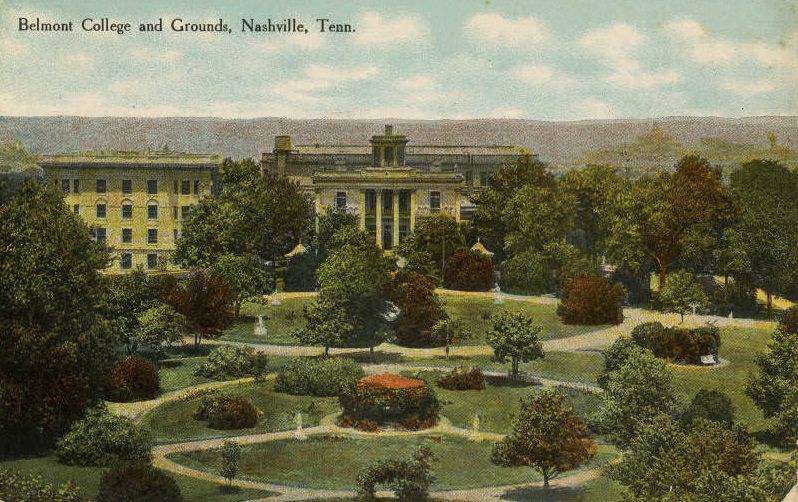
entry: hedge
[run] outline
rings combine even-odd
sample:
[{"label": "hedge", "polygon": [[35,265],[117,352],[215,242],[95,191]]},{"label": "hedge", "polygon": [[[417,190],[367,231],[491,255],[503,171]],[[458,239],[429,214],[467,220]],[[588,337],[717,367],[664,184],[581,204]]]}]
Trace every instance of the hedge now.
[{"label": "hedge", "polygon": [[622,302],[625,296],[625,292],[622,286],[613,283],[606,278],[589,275],[582,275],[566,279],[560,304],[558,305],[557,312],[565,324],[591,325],[612,324],[620,324],[623,320]]},{"label": "hedge", "polygon": [[636,326],[632,331],[631,335],[636,344],[653,352],[655,356],[679,362],[685,362],[691,364],[701,364],[700,357],[706,355],[713,355],[717,356],[720,345],[720,335],[718,329],[714,327],[684,328],[674,326],[666,328],[660,322],[648,322]]},{"label": "hedge", "polygon": [[124,402],[153,399],[158,393],[160,389],[159,376],[154,366],[147,360],[137,357],[128,357],[119,361],[106,371],[105,375],[106,389],[106,398],[111,401]]},{"label": "hedge", "polygon": [[280,372],[276,379],[275,386],[275,391],[296,395],[331,396],[337,396],[365,375],[363,370],[354,360],[343,358],[300,358],[292,361]]},{"label": "hedge", "polygon": [[267,373],[267,356],[251,347],[247,346],[221,345],[210,352],[206,360],[193,371],[195,375],[218,380],[228,380],[245,377],[261,377]]}]

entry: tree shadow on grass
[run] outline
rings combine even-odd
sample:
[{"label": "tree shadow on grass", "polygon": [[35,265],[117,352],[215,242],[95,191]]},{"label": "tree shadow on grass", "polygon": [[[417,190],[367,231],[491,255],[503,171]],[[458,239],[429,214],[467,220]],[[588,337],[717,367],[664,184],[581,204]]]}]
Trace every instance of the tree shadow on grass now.
[{"label": "tree shadow on grass", "polygon": [[518,488],[506,492],[501,498],[502,500],[519,501],[572,502],[589,502],[591,494],[584,487],[561,487],[553,486],[546,490],[539,486],[532,487]]},{"label": "tree shadow on grass", "polygon": [[[374,351],[374,361],[376,364],[395,363],[399,363],[404,362],[404,358],[401,354],[381,351]],[[362,350],[364,351],[351,352],[340,354],[334,354],[333,357],[349,358],[354,360],[359,363],[372,363],[371,355],[368,350]]]},{"label": "tree shadow on grass", "polygon": [[241,492],[241,488],[237,486],[223,485],[219,487],[219,491],[224,494],[236,494],[240,492]]}]

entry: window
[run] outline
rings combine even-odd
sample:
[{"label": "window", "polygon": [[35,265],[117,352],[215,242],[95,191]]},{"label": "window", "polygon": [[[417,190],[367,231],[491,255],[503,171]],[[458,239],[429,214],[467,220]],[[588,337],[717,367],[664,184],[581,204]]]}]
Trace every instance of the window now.
[{"label": "window", "polygon": [[177,229],[174,229],[173,232],[173,240],[175,243],[178,239],[178,233]]},{"label": "window", "polygon": [[130,203],[123,203],[121,207],[122,215],[122,219],[131,219],[133,214],[133,205]]},{"label": "window", "polygon": [[97,204],[96,207],[96,217],[99,218],[104,218],[106,217],[107,209],[107,205],[103,203],[104,204]]},{"label": "window", "polygon": [[68,193],[70,192],[70,180],[68,179],[63,179],[61,180],[62,190],[63,192]]},{"label": "window", "polygon": [[347,192],[337,192],[335,199],[335,208],[342,211],[346,209],[347,199]]},{"label": "window", "polygon": [[148,229],[147,232],[147,243],[150,244],[157,244],[158,240],[158,230],[156,229]]},{"label": "window", "polygon": [[73,182],[73,193],[80,193],[80,186],[79,179],[74,179]]},{"label": "window", "polygon": [[177,220],[178,218],[178,208],[177,206],[173,206],[173,219]]},{"label": "window", "polygon": [[436,211],[434,212],[440,211],[441,205],[441,196],[439,191],[430,191],[430,199],[429,203],[431,211]]},{"label": "window", "polygon": [[193,194],[195,195],[199,195],[200,193],[200,180],[196,179],[195,179],[193,183]]},{"label": "window", "polygon": [[121,269],[127,270],[132,268],[132,257],[131,253],[122,253],[120,256],[120,263]]},{"label": "window", "polygon": [[151,195],[156,194],[157,194],[158,189],[157,184],[157,180],[148,180],[147,183],[147,193]]},{"label": "window", "polygon": [[181,194],[184,195],[189,195],[190,193],[190,187],[189,180],[182,180],[181,183]]},{"label": "window", "polygon": [[385,157],[385,165],[388,166],[393,166],[394,164],[394,148],[389,146],[390,147],[385,147],[384,153]]},{"label": "window", "polygon": [[148,219],[157,219],[158,217],[158,206],[155,204],[149,204],[147,208],[147,211]]},{"label": "window", "polygon": [[80,205],[78,204],[74,204],[73,207],[73,212],[76,214],[80,214]]},{"label": "window", "polygon": [[104,179],[97,179],[96,182],[96,193],[101,194],[107,193],[106,192],[106,180]]},{"label": "window", "polygon": [[102,227],[99,227],[95,228],[95,237],[96,241],[104,243],[105,242],[106,242],[107,235],[106,228]]},{"label": "window", "polygon": [[132,243],[132,229],[130,228],[126,228],[122,229],[122,243]]},{"label": "window", "polygon": [[149,269],[153,269],[157,267],[157,254],[153,253],[149,253],[151,254],[147,254],[147,268]]},{"label": "window", "polygon": [[490,172],[488,171],[481,171],[480,174],[480,182],[481,186],[490,186],[491,177],[492,177]]},{"label": "window", "polygon": [[132,180],[127,179],[123,179],[122,182],[122,193],[125,194],[131,194],[132,192]]},{"label": "window", "polygon": [[173,182],[173,188],[174,194],[178,194],[179,192],[178,182],[179,181],[175,180]]},{"label": "window", "polygon": [[189,217],[191,209],[191,206],[187,205],[183,206],[181,206],[181,220],[185,220]]}]

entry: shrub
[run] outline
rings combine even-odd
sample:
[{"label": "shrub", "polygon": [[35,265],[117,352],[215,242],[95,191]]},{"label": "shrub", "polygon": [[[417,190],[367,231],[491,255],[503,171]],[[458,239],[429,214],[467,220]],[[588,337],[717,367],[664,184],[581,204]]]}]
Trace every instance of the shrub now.
[{"label": "shrub", "polygon": [[786,333],[798,334],[798,306],[792,306],[784,312],[783,316],[780,322],[780,325]]},{"label": "shrub", "polygon": [[429,448],[425,446],[419,446],[410,460],[382,460],[362,470],[357,476],[356,483],[358,500],[367,501],[376,501],[375,491],[377,484],[382,484],[393,490],[398,500],[403,501],[419,502],[428,500],[430,485],[436,480],[431,473],[430,463],[434,458]]},{"label": "shrub", "polygon": [[148,361],[138,357],[128,357],[119,361],[105,372],[106,398],[111,401],[123,402],[154,398],[160,390],[159,376],[153,365]]},{"label": "shrub", "polygon": [[214,429],[225,430],[248,428],[254,427],[257,422],[259,410],[252,405],[249,401],[243,398],[235,396],[206,396],[201,399],[200,405],[193,417],[198,420],[207,420],[209,427]]},{"label": "shrub", "polygon": [[227,380],[251,376],[258,378],[267,373],[267,356],[248,346],[221,345],[210,352],[206,361],[196,368],[194,374],[200,376],[217,380]]},{"label": "shrub", "polygon": [[704,355],[717,355],[720,344],[720,335],[717,327],[701,327],[692,329],[676,327],[667,328],[657,322],[652,323],[644,323],[635,327],[632,331],[632,339],[641,347],[652,351],[655,356],[679,362],[684,362],[692,364],[701,364],[700,357]]},{"label": "shrub", "polygon": [[483,372],[477,368],[454,368],[451,372],[438,379],[437,383],[439,387],[450,390],[483,390],[485,387],[485,378]]},{"label": "shrub", "polygon": [[97,502],[178,502],[183,500],[180,490],[175,480],[158,469],[150,465],[139,464],[135,465],[120,466],[109,471],[102,476],[99,487]]},{"label": "shrub", "polygon": [[486,291],[490,290],[493,284],[493,267],[491,259],[483,254],[465,249],[461,249],[454,252],[450,258],[446,262],[444,282],[445,287],[450,289],[466,291]]},{"label": "shrub", "polygon": [[695,275],[685,271],[678,271],[667,274],[663,285],[653,296],[653,303],[656,308],[665,312],[679,313],[683,321],[684,315],[693,311],[702,311],[709,303],[709,299],[701,282]]},{"label": "shrub", "polygon": [[719,284],[714,287],[711,308],[713,313],[719,315],[726,316],[731,313],[737,317],[753,317],[759,313],[760,307],[756,299],[755,290],[733,282],[728,284]]},{"label": "shrub", "polygon": [[337,396],[365,375],[363,370],[354,360],[343,358],[300,358],[292,361],[277,377],[275,385],[275,391],[296,395]]},{"label": "shrub", "polygon": [[698,418],[702,418],[721,423],[729,427],[733,424],[734,418],[734,412],[731,400],[728,396],[721,392],[714,390],[700,389],[691,402],[681,414],[682,421],[686,424],[690,424]]},{"label": "shrub", "polygon": [[71,481],[59,486],[45,482],[39,475],[25,475],[0,467],[0,500],[7,502],[79,502],[84,500],[78,487]]},{"label": "shrub", "polygon": [[500,278],[500,285],[502,290],[514,294],[533,295],[553,292],[557,288],[554,279],[547,266],[547,258],[537,251],[529,250],[510,257],[502,266]]},{"label": "shrub", "polygon": [[564,284],[562,298],[557,310],[558,315],[562,318],[563,323],[568,324],[594,325],[605,324],[619,324],[623,321],[622,302],[625,296],[625,292],[622,286],[613,283],[606,278],[588,275],[582,275],[568,278]]},{"label": "shrub", "polygon": [[107,466],[117,462],[149,462],[151,458],[152,439],[148,431],[138,426],[130,419],[112,414],[103,406],[88,409],[85,417],[74,423],[68,433],[58,441],[55,453],[60,462],[70,465],[95,466]]},{"label": "shrub", "polygon": [[410,431],[416,431],[422,428],[422,423],[414,416],[408,416],[401,420],[399,425],[403,429]]},{"label": "shrub", "polygon": [[413,416],[422,423],[433,424],[437,422],[440,404],[432,388],[423,381],[389,374],[380,374],[364,378],[339,396],[339,400],[346,415],[357,423],[363,420],[371,420],[381,425],[389,424],[393,425],[398,424],[408,416]]},{"label": "shrub", "polygon": [[374,433],[379,431],[379,424],[373,420],[365,419],[366,420],[361,420],[356,423],[354,427],[358,430],[365,432]]},{"label": "shrub", "polygon": [[283,286],[285,291],[313,291],[317,289],[317,284],[315,274],[318,263],[315,253],[309,251],[294,256],[289,259],[284,272],[284,284]]}]

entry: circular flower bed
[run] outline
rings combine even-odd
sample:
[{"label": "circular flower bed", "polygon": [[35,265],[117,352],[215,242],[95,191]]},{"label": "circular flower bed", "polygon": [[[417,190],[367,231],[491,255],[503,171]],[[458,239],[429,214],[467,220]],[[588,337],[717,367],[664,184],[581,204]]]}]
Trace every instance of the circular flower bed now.
[{"label": "circular flower bed", "polygon": [[431,427],[437,423],[440,405],[433,389],[425,381],[392,374],[377,374],[362,378],[339,397],[344,412],[339,421],[340,424],[372,432],[376,429],[374,425],[404,428],[410,430],[416,430]]}]

